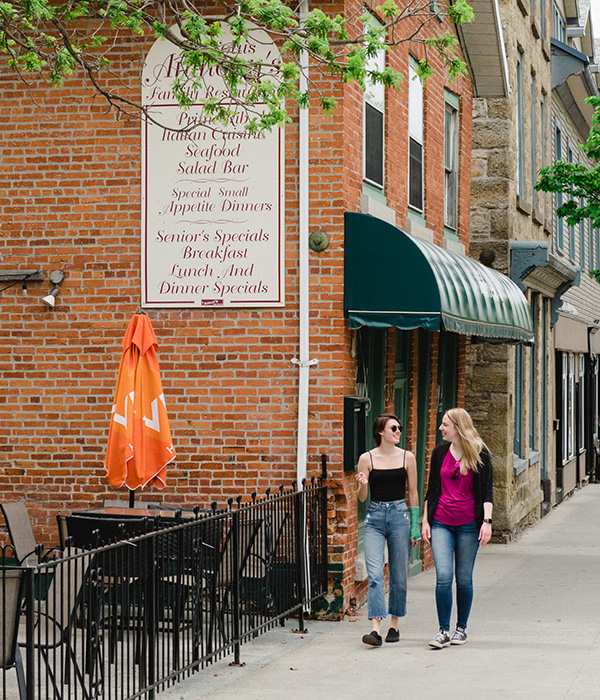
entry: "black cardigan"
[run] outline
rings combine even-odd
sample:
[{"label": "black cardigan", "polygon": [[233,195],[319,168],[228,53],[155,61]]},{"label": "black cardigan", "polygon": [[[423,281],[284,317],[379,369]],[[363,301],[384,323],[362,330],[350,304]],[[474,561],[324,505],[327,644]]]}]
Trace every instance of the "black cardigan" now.
[{"label": "black cardigan", "polygon": [[[484,447],[480,453],[481,461],[478,471],[473,473],[473,485],[475,504],[475,514],[477,522],[480,526],[484,518],[483,503],[488,502],[493,504],[493,470],[489,451]],[[436,446],[432,452],[428,488],[426,497],[428,521],[432,524],[441,494],[441,479],[440,474],[443,461],[452,443],[444,443]]]}]

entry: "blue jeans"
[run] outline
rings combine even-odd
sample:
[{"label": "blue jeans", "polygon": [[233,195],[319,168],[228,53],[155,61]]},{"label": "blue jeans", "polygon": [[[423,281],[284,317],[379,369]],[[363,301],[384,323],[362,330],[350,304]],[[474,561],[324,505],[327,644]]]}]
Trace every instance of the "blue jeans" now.
[{"label": "blue jeans", "polygon": [[452,606],[452,586],[455,568],[457,607],[457,625],[466,629],[473,598],[473,587],[472,574],[479,546],[479,534],[480,528],[475,520],[462,526],[449,526],[434,520],[431,529],[431,545],[436,571],[436,603],[440,630],[450,630],[450,621]]},{"label": "blue jeans", "polygon": [[[405,499],[388,502],[376,501],[369,504],[365,520],[364,547],[368,579],[368,619],[383,619],[389,614],[393,616],[402,617],[406,615],[406,605],[408,570],[411,550],[410,525],[407,505]],[[386,608],[384,589],[385,542],[388,546],[389,580],[389,612]]]}]

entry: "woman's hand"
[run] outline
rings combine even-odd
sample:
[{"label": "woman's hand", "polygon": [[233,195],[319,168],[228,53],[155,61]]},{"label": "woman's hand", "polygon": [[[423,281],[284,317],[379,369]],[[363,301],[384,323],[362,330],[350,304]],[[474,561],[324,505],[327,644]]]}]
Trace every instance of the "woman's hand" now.
[{"label": "woman's hand", "polygon": [[368,475],[361,471],[358,471],[355,476],[357,482],[359,486],[366,485],[368,484]]},{"label": "woman's hand", "polygon": [[492,525],[489,523],[483,522],[480,529],[479,538],[479,542],[482,547],[486,545],[490,540],[492,533]]},{"label": "woman's hand", "polygon": [[430,544],[431,533],[431,529],[429,524],[428,521],[424,520],[423,519],[421,532],[423,541],[427,543],[428,544]]}]

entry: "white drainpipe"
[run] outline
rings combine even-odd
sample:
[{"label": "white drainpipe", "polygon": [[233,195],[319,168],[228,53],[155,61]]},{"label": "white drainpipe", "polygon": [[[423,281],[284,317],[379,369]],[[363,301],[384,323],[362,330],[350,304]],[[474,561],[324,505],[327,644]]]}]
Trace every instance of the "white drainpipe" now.
[{"label": "white drainpipe", "polygon": [[[302,482],[307,476],[308,411],[310,366],[318,363],[317,359],[309,360],[309,108],[299,110],[299,358],[293,358],[291,362],[299,366],[298,393],[297,461],[296,473],[298,489],[302,489]],[[300,90],[305,91],[308,86],[306,74],[308,67],[308,55],[303,51],[300,60],[302,69],[300,79]],[[308,10],[308,0],[304,0],[300,7],[300,22]]]}]

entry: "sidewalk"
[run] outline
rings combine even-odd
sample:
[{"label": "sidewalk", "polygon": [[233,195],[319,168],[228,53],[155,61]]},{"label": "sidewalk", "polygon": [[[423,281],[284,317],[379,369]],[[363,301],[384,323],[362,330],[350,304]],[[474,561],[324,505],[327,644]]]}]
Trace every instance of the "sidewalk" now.
[{"label": "sidewalk", "polygon": [[401,622],[401,642],[374,649],[361,644],[361,636],[370,629],[364,607],[360,615],[337,622],[306,621],[307,635],[293,634],[295,620],[241,647],[242,668],[230,667],[228,657],[158,695],[163,700],[196,700],[210,696],[212,700],[304,700],[308,698],[386,699],[437,700],[442,697],[472,700],[587,700],[600,699],[600,484],[592,484],[579,491],[513,543],[506,545],[489,545],[480,551],[475,569],[475,598],[469,626],[469,641],[465,646],[431,650],[427,643],[437,630],[434,597],[435,573],[429,570],[409,580],[408,615]]}]

